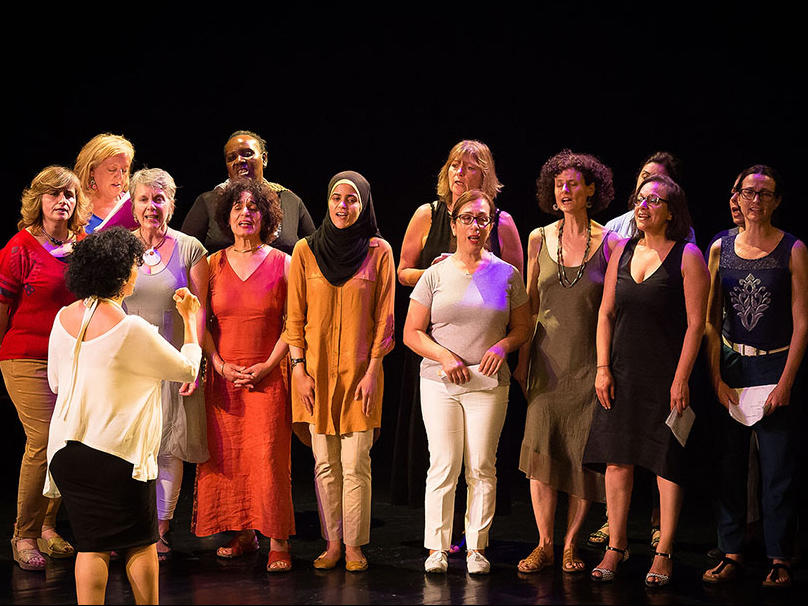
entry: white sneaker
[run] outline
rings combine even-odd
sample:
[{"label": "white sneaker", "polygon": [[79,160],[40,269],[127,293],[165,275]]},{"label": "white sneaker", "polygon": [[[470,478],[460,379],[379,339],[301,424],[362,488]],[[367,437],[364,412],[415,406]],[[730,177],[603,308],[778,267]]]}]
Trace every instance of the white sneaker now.
[{"label": "white sneaker", "polygon": [[484,555],[480,551],[469,550],[467,553],[467,569],[469,574],[488,574],[490,571],[490,563]]},{"label": "white sneaker", "polygon": [[426,573],[446,573],[448,566],[448,559],[447,552],[443,551],[435,551],[426,559],[424,567]]}]

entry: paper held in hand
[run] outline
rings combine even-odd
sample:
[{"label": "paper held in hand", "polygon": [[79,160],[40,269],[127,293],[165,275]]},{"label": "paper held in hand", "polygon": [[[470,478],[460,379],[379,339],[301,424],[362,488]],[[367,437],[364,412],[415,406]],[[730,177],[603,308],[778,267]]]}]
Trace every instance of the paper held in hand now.
[{"label": "paper held in hand", "polygon": [[765,404],[769,395],[776,386],[774,384],[741,388],[736,388],[735,390],[738,396],[738,405],[729,404],[729,413],[732,418],[746,426],[750,426],[762,419],[765,413]]},{"label": "paper held in hand", "polygon": [[672,410],[666,420],[666,425],[670,428],[680,445],[684,447],[688,438],[690,432],[695,419],[695,414],[691,407],[687,406],[680,416],[675,408]]},{"label": "paper held in hand", "polygon": [[485,391],[494,389],[499,386],[498,373],[490,377],[480,373],[479,364],[467,366],[470,376],[470,380],[462,385],[451,383],[445,374],[442,369],[437,372],[446,387],[447,391],[450,395],[456,395],[473,391]]}]

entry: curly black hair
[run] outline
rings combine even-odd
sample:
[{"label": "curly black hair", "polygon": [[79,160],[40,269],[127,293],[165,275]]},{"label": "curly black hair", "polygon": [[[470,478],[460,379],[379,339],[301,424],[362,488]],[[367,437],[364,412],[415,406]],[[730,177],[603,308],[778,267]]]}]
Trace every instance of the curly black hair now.
[{"label": "curly black hair", "polygon": [[111,298],[118,297],[131,274],[133,265],[141,265],[143,261],[144,246],[134,234],[122,227],[114,227],[107,230],[94,233],[76,244],[68,260],[68,267],[65,275],[67,288],[78,298],[83,299],[88,297]]},{"label": "curly black hair", "polygon": [[564,149],[546,162],[542,167],[537,183],[537,196],[540,209],[544,212],[550,214],[559,214],[553,208],[555,201],[555,177],[565,170],[572,168],[581,173],[587,185],[595,184],[595,192],[591,199],[590,213],[594,214],[608,207],[614,196],[614,191],[612,171],[595,157],[589,154],[575,153],[568,149]]},{"label": "curly black hair", "polygon": [[250,193],[253,201],[261,214],[260,240],[266,242],[269,235],[275,233],[282,220],[282,211],[278,194],[263,181],[244,178],[230,180],[224,189],[217,204],[216,213],[216,221],[224,233],[232,232],[230,225],[230,217],[231,209],[245,191]]}]

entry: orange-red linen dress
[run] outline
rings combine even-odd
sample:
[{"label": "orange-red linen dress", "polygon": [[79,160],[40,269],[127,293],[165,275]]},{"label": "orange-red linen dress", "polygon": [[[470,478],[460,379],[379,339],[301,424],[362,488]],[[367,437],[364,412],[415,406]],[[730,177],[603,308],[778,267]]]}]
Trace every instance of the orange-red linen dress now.
[{"label": "orange-red linen dress", "polygon": [[[291,436],[291,411],[288,390],[278,365],[251,392],[226,381],[209,364],[205,389],[210,460],[197,466],[197,482],[192,530],[198,537],[228,530],[256,529],[269,538],[286,539],[294,531],[290,460]],[[219,354],[229,363],[248,366],[267,359],[281,334],[287,289],[284,273],[285,254],[272,248],[266,258],[246,280],[241,280],[231,267],[223,250],[210,255],[209,303],[210,331]]]}]

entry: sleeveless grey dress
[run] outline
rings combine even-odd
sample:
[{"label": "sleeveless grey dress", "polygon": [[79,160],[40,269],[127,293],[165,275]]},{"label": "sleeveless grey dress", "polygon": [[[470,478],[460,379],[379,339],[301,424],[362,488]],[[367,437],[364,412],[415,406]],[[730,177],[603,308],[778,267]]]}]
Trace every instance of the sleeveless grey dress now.
[{"label": "sleeveless grey dress", "polygon": [[[139,273],[133,294],[124,301],[128,313],[138,315],[157,327],[161,335],[179,349],[183,343],[183,322],[176,309],[173,296],[176,289],[188,286],[190,268],[208,253],[197,239],[169,228],[167,233],[177,241],[170,257],[161,271],[150,275]],[[190,397],[179,396],[180,383],[164,381],[162,385],[162,404],[163,428],[159,454],[170,454],[186,462],[201,463],[208,459],[204,389],[200,379],[197,389]]]},{"label": "sleeveless grey dress", "polygon": [[[540,307],[531,347],[528,392],[528,405],[519,468],[527,477],[541,481],[560,491],[592,501],[605,502],[604,475],[582,468],[582,458],[597,400],[594,388],[596,369],[596,329],[607,263],[604,249],[606,236],[588,263],[580,280],[570,289],[559,284],[556,261],[549,256],[542,227],[543,244],[538,256],[539,271],[538,284]],[[578,270],[578,266],[565,268],[567,276],[573,278]]]}]

